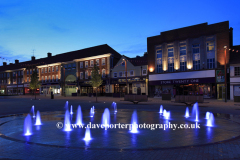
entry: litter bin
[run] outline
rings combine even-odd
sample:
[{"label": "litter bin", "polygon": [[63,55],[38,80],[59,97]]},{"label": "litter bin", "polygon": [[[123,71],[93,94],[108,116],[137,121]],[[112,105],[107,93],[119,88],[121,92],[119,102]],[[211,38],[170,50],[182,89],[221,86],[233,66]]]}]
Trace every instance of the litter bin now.
[{"label": "litter bin", "polygon": [[52,91],[51,94],[51,99],[54,99],[54,95]]}]

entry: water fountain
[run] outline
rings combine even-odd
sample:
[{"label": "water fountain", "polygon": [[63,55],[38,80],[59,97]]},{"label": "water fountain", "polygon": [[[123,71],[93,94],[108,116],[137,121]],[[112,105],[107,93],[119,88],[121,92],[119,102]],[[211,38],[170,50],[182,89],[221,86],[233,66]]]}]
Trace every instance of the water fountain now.
[{"label": "water fountain", "polygon": [[105,108],[104,112],[102,116],[102,123],[105,127],[105,130],[107,130],[108,126],[109,128],[110,120],[110,112],[108,108]]},{"label": "water fountain", "polygon": [[114,102],[113,101],[114,105],[114,114],[118,113],[117,112],[117,104]]},{"label": "water fountain", "polygon": [[37,110],[36,121],[35,125],[42,125],[41,120],[40,112],[38,111]]},{"label": "water fountain", "polygon": [[94,110],[94,105],[92,108],[92,113],[94,114],[95,113]]},{"label": "water fountain", "polygon": [[70,115],[68,108],[65,113],[64,126],[64,131],[71,131],[71,128]]},{"label": "water fountain", "polygon": [[198,103],[196,102],[193,106],[192,113],[192,117],[195,117],[195,121],[198,122],[199,120],[199,114]]},{"label": "water fountain", "polygon": [[166,119],[170,119],[170,111],[166,112],[164,119],[165,118]]},{"label": "water fountain", "polygon": [[185,118],[189,118],[190,117],[189,114],[189,110],[187,106],[185,113]]},{"label": "water fountain", "polygon": [[72,106],[71,104],[70,113],[72,116],[73,112]]},{"label": "water fountain", "polygon": [[94,112],[92,107],[90,110],[90,117],[93,117],[94,116]]},{"label": "water fountain", "polygon": [[85,133],[85,135],[84,140],[87,141],[91,140],[91,136],[90,129],[91,128],[87,127]]},{"label": "water fountain", "polygon": [[205,119],[209,119],[210,113],[211,112],[206,112],[206,114]]},{"label": "water fountain", "polygon": [[35,116],[34,105],[33,105],[31,110],[33,114],[33,118],[35,118]]},{"label": "water fountain", "polygon": [[83,124],[82,121],[82,115],[81,106],[79,105],[77,110],[76,121],[77,126],[78,125],[82,125]]},{"label": "water fountain", "polygon": [[131,131],[129,132],[134,133],[138,133],[138,123],[137,116],[137,112],[135,109],[132,115],[131,124]]},{"label": "water fountain", "polygon": [[214,126],[214,117],[213,113],[209,113],[209,118],[207,120],[207,126],[211,127]]},{"label": "water fountain", "polygon": [[164,108],[163,113],[164,118],[165,117],[167,113],[167,112]]},{"label": "water fountain", "polygon": [[162,114],[163,112],[163,106],[161,104],[159,113]]},{"label": "water fountain", "polygon": [[24,121],[24,134],[25,136],[29,136],[32,135],[32,122],[30,114],[28,114]]},{"label": "water fountain", "polygon": [[68,101],[66,101],[64,109],[67,110],[68,108]]}]

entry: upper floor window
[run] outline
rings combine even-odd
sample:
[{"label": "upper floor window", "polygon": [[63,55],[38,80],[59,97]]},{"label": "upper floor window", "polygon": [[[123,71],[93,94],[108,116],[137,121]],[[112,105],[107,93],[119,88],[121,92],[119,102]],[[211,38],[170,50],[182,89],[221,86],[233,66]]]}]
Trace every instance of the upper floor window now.
[{"label": "upper floor window", "polygon": [[195,70],[199,70],[200,68],[200,60],[196,60],[194,61],[193,62],[193,69]]},{"label": "upper floor window", "polygon": [[85,61],[85,68],[88,68],[88,61]]},{"label": "upper floor window", "polygon": [[76,69],[76,63],[73,63],[72,65],[72,69]]},{"label": "upper floor window", "polygon": [[51,76],[49,74],[49,83],[51,80]]},{"label": "upper floor window", "polygon": [[119,77],[122,77],[123,76],[121,71],[120,73],[119,71]]},{"label": "upper floor window", "polygon": [[27,70],[27,76],[29,74],[29,70]]},{"label": "upper floor window", "polygon": [[105,58],[102,58],[102,65],[105,65]]},{"label": "upper floor window", "polygon": [[93,67],[94,65],[93,60],[90,61],[90,66]]},{"label": "upper floor window", "polygon": [[54,75],[52,75],[52,81],[56,80],[54,79]]},{"label": "upper floor window", "polygon": [[56,81],[58,81],[58,75],[56,75]]},{"label": "upper floor window", "polygon": [[157,56],[157,60],[159,58],[162,58],[162,49],[160,49],[156,51]]},{"label": "upper floor window", "polygon": [[181,43],[180,44],[180,56],[185,55],[186,55],[186,44],[187,43],[183,42]]},{"label": "upper floor window", "polygon": [[58,66],[56,66],[56,70],[58,73]]},{"label": "upper floor window", "polygon": [[42,79],[42,83],[44,79],[43,75],[41,81]]},{"label": "upper floor window", "polygon": [[54,72],[54,66],[52,66],[52,72]]},{"label": "upper floor window", "polygon": [[83,72],[80,72],[80,79],[83,79]]},{"label": "upper floor window", "polygon": [[47,68],[45,68],[45,73],[47,73]]},{"label": "upper floor window", "polygon": [[116,78],[117,78],[117,72],[114,72],[113,77]]},{"label": "upper floor window", "polygon": [[88,71],[85,71],[85,79],[88,79]]},{"label": "upper floor window", "polygon": [[193,54],[200,53],[200,45],[199,44],[195,44],[193,45],[192,46],[192,52]]},{"label": "upper floor window", "polygon": [[105,69],[102,69],[102,77],[105,78],[106,74],[105,73]]},{"label": "upper floor window", "polygon": [[50,74],[51,70],[51,67],[48,67],[48,71]]},{"label": "upper floor window", "polygon": [[174,53],[173,44],[170,44],[166,47],[168,47],[167,51],[168,49],[168,57],[173,57],[174,56],[173,51]]},{"label": "upper floor window", "polygon": [[234,75],[236,76],[240,76],[240,67],[234,67]]},{"label": "upper floor window", "polygon": [[132,69],[130,72],[130,76],[134,76],[134,71]]},{"label": "upper floor window", "polygon": [[215,58],[210,58],[212,59],[207,59],[207,68],[210,69],[215,68]]},{"label": "upper floor window", "polygon": [[174,63],[168,63],[168,72],[173,72],[174,70]]},{"label": "upper floor window", "polygon": [[186,71],[186,61],[182,61],[184,62],[180,62],[180,71]]},{"label": "upper floor window", "polygon": [[41,68],[41,73],[43,73],[44,68]]},{"label": "upper floor window", "polygon": [[68,64],[68,70],[71,70],[72,66],[71,64]]},{"label": "upper floor window", "polygon": [[45,76],[45,82],[47,82],[47,76]]},{"label": "upper floor window", "polygon": [[92,78],[92,71],[90,71],[90,78]]},{"label": "upper floor window", "polygon": [[29,82],[29,77],[27,77],[27,82]]},{"label": "upper floor window", "polygon": [[214,48],[214,41],[210,41],[212,42],[207,42],[207,52],[216,50]]},{"label": "upper floor window", "polygon": [[37,73],[39,73],[39,68],[37,68]]},{"label": "upper floor window", "polygon": [[124,60],[121,64],[121,66],[125,66],[125,62]]},{"label": "upper floor window", "polygon": [[80,62],[80,68],[83,68],[83,62]]},{"label": "upper floor window", "polygon": [[143,69],[142,71],[142,75],[147,75],[147,69]]},{"label": "upper floor window", "polygon": [[99,59],[96,59],[96,65],[99,66]]}]

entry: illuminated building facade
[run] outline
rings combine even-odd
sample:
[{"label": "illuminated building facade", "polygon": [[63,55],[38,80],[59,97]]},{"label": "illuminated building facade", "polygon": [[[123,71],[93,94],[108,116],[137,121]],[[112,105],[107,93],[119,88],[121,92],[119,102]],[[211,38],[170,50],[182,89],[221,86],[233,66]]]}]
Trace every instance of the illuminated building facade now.
[{"label": "illuminated building facade", "polygon": [[[215,98],[222,99],[224,96],[224,79],[225,51],[224,46],[231,47],[232,45],[232,28],[229,28],[229,21],[209,25],[206,23],[195,25],[178,29],[162,32],[159,35],[147,38],[148,59],[149,77],[149,96],[161,96],[161,94],[170,93],[173,97],[176,95],[202,95],[206,98]],[[229,68],[229,51],[227,48],[226,53],[226,59],[227,65]],[[228,87],[228,93],[229,91],[229,85]]]}]

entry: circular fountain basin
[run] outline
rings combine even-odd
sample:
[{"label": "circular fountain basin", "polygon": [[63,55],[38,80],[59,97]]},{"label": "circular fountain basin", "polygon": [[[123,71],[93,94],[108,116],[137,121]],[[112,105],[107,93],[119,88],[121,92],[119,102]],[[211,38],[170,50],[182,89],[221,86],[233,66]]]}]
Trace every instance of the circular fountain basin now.
[{"label": "circular fountain basin", "polygon": [[[102,114],[104,110],[95,109],[94,117],[91,118],[89,114],[89,110],[83,110],[83,123],[85,124],[84,128],[76,128],[71,131],[67,132],[57,128],[56,124],[61,121],[64,125],[64,116],[65,112],[41,112],[42,126],[34,126],[35,121],[33,119],[32,132],[32,136],[23,136],[24,123],[24,119],[27,115],[7,117],[8,118],[1,118],[0,129],[0,136],[9,140],[38,145],[43,145],[51,147],[65,147],[97,149],[150,149],[173,148],[209,144],[231,139],[240,135],[240,125],[237,123],[223,118],[219,118],[215,113],[215,122],[213,127],[207,127],[206,124],[205,114],[200,114],[199,122],[197,123],[189,117],[188,119],[184,117],[184,112],[171,112],[171,116],[169,120],[164,119],[158,112],[146,111],[137,111],[138,121],[139,124],[158,124],[162,125],[177,124],[177,125],[184,124],[189,126],[193,125],[201,127],[199,128],[189,128],[185,129],[177,128],[175,130],[172,128],[160,128],[152,129],[148,128],[142,129],[138,129],[138,133],[131,133],[128,128],[104,129],[90,128],[91,134],[91,140],[87,141],[83,141],[85,134],[85,127],[89,124],[101,124]],[[111,124],[130,124],[133,110],[120,110],[114,115],[114,110],[110,110]],[[75,124],[76,120],[76,111],[71,118],[71,123]],[[149,125],[144,125],[147,127],[152,127]]]}]

